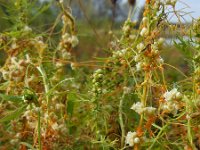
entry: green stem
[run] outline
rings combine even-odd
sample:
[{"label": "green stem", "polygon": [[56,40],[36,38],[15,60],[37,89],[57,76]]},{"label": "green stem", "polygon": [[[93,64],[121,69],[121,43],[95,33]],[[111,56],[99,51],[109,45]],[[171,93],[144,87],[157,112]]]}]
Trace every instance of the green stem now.
[{"label": "green stem", "polygon": [[167,124],[163,127],[162,128],[156,137],[151,145],[148,150],[152,150],[153,147],[156,142],[161,136],[161,135],[163,132],[168,126],[168,124]]},{"label": "green stem", "polygon": [[[38,67],[37,68],[38,70],[42,76],[44,85],[45,91],[46,94],[48,93],[50,88],[49,85],[48,79],[45,71],[42,65],[42,64]],[[49,106],[49,95],[46,95],[46,96],[47,103],[48,108]]]},{"label": "green stem", "polygon": [[121,148],[125,147],[124,146],[125,133],[125,129],[123,119],[123,113],[122,115],[123,111],[123,102],[125,95],[126,94],[123,94],[121,100],[120,98],[119,111],[119,121],[122,134],[121,139]]},{"label": "green stem", "polygon": [[[193,142],[193,134],[191,128],[192,128],[191,125],[191,120],[190,116],[188,116],[188,117],[187,121],[188,119],[187,124],[187,137],[191,147],[193,148],[191,149],[195,149],[195,146]],[[191,100],[186,97],[184,97],[186,100],[186,105],[187,103],[186,108],[186,112],[188,112],[188,115],[190,115],[192,112],[191,108],[192,110],[191,106],[193,105]]]},{"label": "green stem", "polygon": [[42,150],[41,137],[41,125],[40,114],[40,110],[38,113],[38,140],[39,146],[39,150]]}]

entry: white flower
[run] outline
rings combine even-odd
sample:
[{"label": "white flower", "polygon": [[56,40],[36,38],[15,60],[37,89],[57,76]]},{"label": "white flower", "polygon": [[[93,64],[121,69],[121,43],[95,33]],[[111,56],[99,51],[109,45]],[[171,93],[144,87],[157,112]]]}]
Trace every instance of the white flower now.
[{"label": "white flower", "polygon": [[122,49],[121,52],[125,55],[127,53],[127,49]]},{"label": "white flower", "polygon": [[119,57],[123,57],[123,53],[121,51],[117,51],[116,53]]},{"label": "white flower", "polygon": [[10,141],[11,146],[12,145],[16,145],[19,141],[19,139],[13,139],[11,140]]},{"label": "white flower", "polygon": [[7,71],[3,70],[1,71],[3,79],[5,80],[9,80],[9,72]]},{"label": "white flower", "polygon": [[48,46],[41,40],[38,40],[40,41],[37,41],[37,45],[39,49],[44,49]]},{"label": "white flower", "polygon": [[55,107],[58,111],[59,110],[63,108],[65,106],[63,104],[57,103]]},{"label": "white flower", "polygon": [[130,34],[129,39],[134,40],[135,40],[136,36],[137,35],[131,35]]},{"label": "white flower", "polygon": [[143,27],[140,33],[141,36],[147,36],[149,32],[148,33],[148,29],[144,27],[144,29]]},{"label": "white flower", "polygon": [[[34,129],[36,128],[37,124],[37,122],[35,121],[28,121],[28,123],[27,123],[29,128]],[[29,120],[30,120],[30,119],[29,118]]]},{"label": "white flower", "polygon": [[129,94],[131,92],[131,88],[129,87],[123,87],[123,90],[125,94]]},{"label": "white flower", "polygon": [[136,144],[140,143],[140,139],[137,137],[135,138],[134,139],[134,143]]},{"label": "white flower", "polygon": [[142,62],[138,62],[136,65],[136,70],[139,71],[142,69],[143,63]]},{"label": "white flower", "polygon": [[145,106],[144,111],[147,115],[151,115],[155,113],[156,109],[157,108],[151,107],[146,107]]},{"label": "white flower", "polygon": [[74,47],[78,45],[79,41],[77,37],[78,36],[75,36],[73,35],[70,40],[70,41],[72,45],[72,47]]},{"label": "white flower", "polygon": [[177,114],[178,111],[180,107],[179,107],[178,103],[171,101],[169,101],[165,103],[162,107],[163,110],[169,112],[173,113],[174,115]]},{"label": "white flower", "polygon": [[39,113],[41,110],[41,108],[39,107],[37,107],[34,109],[36,113]]},{"label": "white flower", "polygon": [[158,50],[159,48],[158,47],[158,43],[157,42],[153,42],[155,43],[151,45],[151,48],[154,50]]},{"label": "white flower", "polygon": [[25,26],[24,29],[25,32],[32,32],[32,30],[29,26]]},{"label": "white flower", "polygon": [[18,133],[14,136],[17,138],[21,138],[22,134],[21,136],[21,133]]},{"label": "white flower", "polygon": [[71,59],[71,53],[64,50],[62,52],[62,57],[65,59]]},{"label": "white flower", "polygon": [[177,92],[175,97],[177,98],[175,99],[181,99],[182,98],[182,94],[179,92]]},{"label": "white flower", "polygon": [[76,70],[77,66],[76,63],[71,62],[71,64],[70,65],[72,70]]},{"label": "white flower", "polygon": [[130,131],[127,133],[126,140],[125,139],[127,145],[128,144],[130,146],[134,146],[135,141],[134,140],[137,134],[136,132],[132,132]]},{"label": "white flower", "polygon": [[163,57],[162,59],[161,57],[157,59],[157,62],[161,64],[165,63],[164,62]]},{"label": "white flower", "polygon": [[125,25],[122,29],[124,32],[128,32],[130,30],[130,26],[129,25]]},{"label": "white flower", "polygon": [[172,90],[168,92],[168,91],[163,94],[165,95],[163,95],[166,101],[170,101],[170,100],[174,99],[177,93],[178,92],[176,88],[172,89]]},{"label": "white flower", "polygon": [[144,107],[142,103],[140,102],[136,102],[138,103],[133,104],[131,108],[131,109],[135,111],[139,114],[142,114],[144,111]]},{"label": "white flower", "polygon": [[66,34],[62,35],[62,39],[65,41],[63,42],[67,42],[69,40],[70,36],[68,33],[64,33]]},{"label": "white flower", "polygon": [[12,42],[11,48],[14,49],[18,48],[18,46],[15,41],[13,44]]},{"label": "white flower", "polygon": [[145,49],[145,45],[142,43],[141,43],[137,45],[137,49],[140,51],[144,50]]},{"label": "white flower", "polygon": [[135,62],[138,62],[140,60],[141,56],[139,54],[134,57]]}]

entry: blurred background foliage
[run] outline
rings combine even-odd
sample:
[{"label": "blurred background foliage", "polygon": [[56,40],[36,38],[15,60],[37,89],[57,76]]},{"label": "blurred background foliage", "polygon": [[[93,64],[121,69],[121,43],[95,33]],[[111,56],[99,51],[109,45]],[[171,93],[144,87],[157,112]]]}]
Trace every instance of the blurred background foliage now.
[{"label": "blurred background foliage", "polygon": [[[107,57],[110,53],[109,49],[113,43],[113,41],[120,37],[122,31],[120,31],[124,21],[126,20],[130,7],[128,4],[128,0],[127,1],[123,0],[64,0],[65,7],[71,10],[76,22],[76,30],[79,40],[79,45],[74,49],[73,53],[76,57],[75,58],[80,62],[93,60],[98,57]],[[16,18],[17,14],[18,14],[24,11],[24,15],[28,15],[24,18],[29,18],[24,22],[33,29],[37,34],[44,33],[48,33],[52,32],[53,27],[55,26],[51,41],[55,48],[54,42],[58,40],[59,36],[59,32],[62,26],[58,19],[60,12],[58,5],[57,0],[24,0],[27,4],[28,8],[23,8],[20,10],[15,10],[16,0],[0,0],[0,32],[5,32],[11,28],[18,28],[20,25],[20,18]],[[187,74],[188,70],[186,60],[183,59],[183,54],[174,47],[171,46],[170,42],[167,42],[163,51],[164,58],[166,58],[167,62],[175,66],[182,71]],[[142,17],[144,6],[139,7],[136,2],[133,9],[132,18],[133,20],[137,20],[137,29]],[[169,69],[169,79],[176,80],[181,77],[173,71]],[[0,60],[1,66],[5,59],[5,54],[0,50]],[[169,40],[171,40],[171,35],[174,34],[167,31],[164,36]],[[16,27],[17,22],[19,22],[18,27]]]},{"label": "blurred background foliage", "polygon": [[[110,31],[112,30],[119,35],[119,30],[126,19],[129,9],[128,2],[124,2],[123,0],[70,0],[64,0],[66,7],[70,7],[73,15],[76,21],[76,27],[79,38],[80,43],[76,50],[75,54],[79,57],[76,58],[80,60],[90,59],[93,57],[101,56],[105,55],[105,51],[102,51],[102,49],[107,49],[109,45],[111,38]],[[30,5],[31,10],[27,10],[26,14],[28,14],[27,19],[28,17],[27,23],[33,30],[39,33],[46,32],[51,32],[51,29],[54,24],[56,19],[59,15],[59,8],[57,5],[56,0],[25,0]],[[26,7],[24,10],[14,10],[15,0],[6,1],[8,0],[0,0],[0,21],[1,23],[0,28],[0,32],[5,31],[13,27],[13,21],[18,21],[12,16],[20,11],[26,11]],[[55,33],[61,28],[61,24],[58,24],[55,29]],[[137,16],[141,17],[143,16],[138,14],[132,16]],[[142,10],[138,12],[142,14]],[[141,10],[139,7],[137,10]],[[56,33],[54,37],[56,38]]]}]

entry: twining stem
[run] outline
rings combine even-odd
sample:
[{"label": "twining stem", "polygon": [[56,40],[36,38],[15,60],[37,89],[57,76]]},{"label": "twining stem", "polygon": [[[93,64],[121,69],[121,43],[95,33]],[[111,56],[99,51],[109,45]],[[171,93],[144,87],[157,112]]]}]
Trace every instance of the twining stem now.
[{"label": "twining stem", "polygon": [[123,103],[125,95],[126,94],[123,94],[120,100],[119,107],[119,120],[121,131],[121,148],[125,147],[124,146],[125,133],[125,129],[123,119],[123,113],[122,115],[123,111]]}]

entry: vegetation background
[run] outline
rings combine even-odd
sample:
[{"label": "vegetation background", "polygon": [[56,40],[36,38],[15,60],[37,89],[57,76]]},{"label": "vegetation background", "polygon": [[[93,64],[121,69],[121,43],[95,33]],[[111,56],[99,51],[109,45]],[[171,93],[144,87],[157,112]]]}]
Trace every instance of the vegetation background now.
[{"label": "vegetation background", "polygon": [[[0,130],[0,148],[4,149],[11,148],[24,150],[28,148],[35,149],[115,149],[129,149],[127,139],[129,129],[137,128],[140,139],[135,141],[134,150],[139,149],[140,142],[144,149],[149,146],[158,149],[178,149],[185,146],[187,150],[194,148],[198,142],[198,138],[193,139],[194,134],[190,133],[191,121],[185,122],[181,119],[186,116],[187,112],[186,108],[188,103],[185,97],[171,87],[181,87],[188,97],[192,98],[191,86],[189,83],[192,67],[190,59],[190,52],[195,49],[191,43],[194,42],[188,29],[192,26],[193,22],[182,19],[177,22],[167,22],[167,26],[163,28],[159,32],[159,36],[166,39],[161,51],[152,60],[154,64],[158,57],[159,65],[155,67],[162,67],[163,60],[161,58],[165,59],[165,74],[153,70],[151,73],[156,75],[152,77],[152,90],[145,96],[151,100],[155,97],[154,96],[164,92],[168,94],[173,91],[180,96],[175,96],[175,100],[185,98],[181,104],[184,103],[181,107],[177,114],[170,113],[165,116],[165,110],[160,115],[167,118],[166,123],[162,117],[155,121],[152,116],[141,116],[129,109],[132,103],[142,99],[141,93],[145,93],[145,87],[146,75],[144,75],[144,83],[142,83],[143,79],[143,72],[135,75],[134,79],[129,75],[133,73],[130,67],[131,65],[136,66],[135,70],[141,67],[131,61],[129,65],[129,56],[126,56],[126,50],[130,47],[142,50],[147,39],[132,37],[133,39],[125,39],[132,33],[137,33],[145,25],[144,20],[145,11],[144,6],[138,6],[134,0],[129,0],[129,4],[123,0],[67,0],[63,2],[55,0],[47,1],[24,0],[10,1],[0,0],[0,26],[1,38],[5,45],[1,47],[0,55],[1,75],[0,97],[1,97],[0,114],[2,111]],[[24,80],[18,83],[21,78],[16,78],[12,79],[12,73],[8,82],[5,82],[5,78],[3,73],[4,69],[11,71],[14,63],[18,68],[24,65],[28,69],[21,74]],[[167,134],[174,127],[170,123],[177,120],[178,124],[189,127],[186,138],[182,139],[171,133]],[[148,137],[154,136],[151,140],[145,143],[145,138],[142,137],[143,133],[134,122],[140,122],[141,117],[146,123],[145,127],[149,131],[145,131]],[[33,129],[29,130],[27,126],[29,121],[37,122],[37,126]],[[179,11],[183,18],[187,13],[184,9]],[[131,93],[129,89],[126,85],[133,87],[136,92]],[[165,76],[166,84],[161,82],[160,76]],[[27,47],[19,44],[27,39]],[[10,111],[16,113],[17,117],[9,116]],[[148,51],[143,57],[148,61]],[[169,86],[171,90],[168,91],[165,86]],[[153,17],[149,22],[156,20],[161,23]],[[151,9],[152,13],[148,16],[152,17],[154,13]],[[23,100],[23,102],[15,103],[18,100]],[[67,51],[63,52],[62,45]],[[193,110],[196,111],[196,102]],[[21,120],[17,118],[22,114]],[[152,136],[151,130],[148,126],[152,126]],[[148,104],[155,105],[152,101]],[[21,128],[25,132],[31,133],[22,133]],[[136,45],[132,40],[136,39]],[[161,18],[165,15],[161,13]],[[127,20],[131,15],[131,20]],[[48,48],[48,52],[43,50]],[[141,83],[140,87],[136,83]],[[122,104],[123,99],[127,99]],[[159,41],[156,36],[155,40]],[[123,65],[127,62],[126,67]],[[16,123],[18,128],[15,129]],[[37,76],[36,80],[33,76]],[[125,142],[125,134],[127,135]],[[146,3],[151,3],[147,0]],[[63,58],[65,55],[67,59]],[[11,101],[7,103],[6,100]],[[176,129],[179,128],[177,124]]]}]

